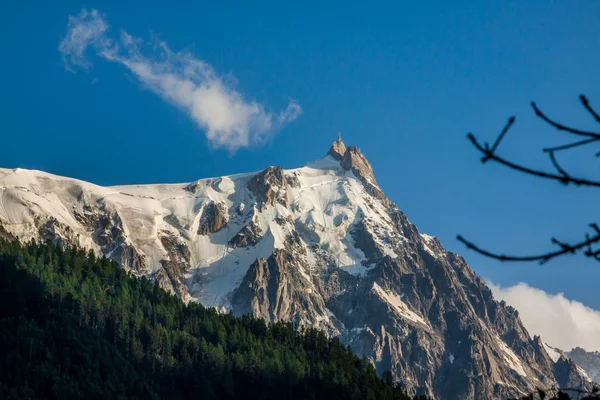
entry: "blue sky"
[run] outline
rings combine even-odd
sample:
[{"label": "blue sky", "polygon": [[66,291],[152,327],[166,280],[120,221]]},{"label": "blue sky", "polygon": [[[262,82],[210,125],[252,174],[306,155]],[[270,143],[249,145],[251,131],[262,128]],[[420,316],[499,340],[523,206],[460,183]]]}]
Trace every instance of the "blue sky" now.
[{"label": "blue sky", "polygon": [[[550,293],[564,292],[566,296],[600,310],[600,298],[597,294],[600,265],[579,257],[568,257],[543,266],[532,264],[501,264],[467,251],[454,237],[459,233],[490,249],[522,253],[548,250],[550,236],[577,241],[597,215],[591,210],[599,192],[539,181],[493,165],[480,165],[477,154],[465,138],[468,131],[491,142],[510,115],[517,115],[517,123],[500,149],[505,156],[551,168],[539,150],[544,146],[567,143],[570,138],[545,126],[531,111],[528,103],[533,99],[551,115],[584,128],[600,128],[579,106],[577,96],[584,92],[600,109],[600,87],[598,83],[600,3],[590,1],[370,2],[367,7],[349,3],[229,2],[150,2],[66,1],[55,4],[15,1],[3,2],[0,18],[4,57],[0,67],[0,106],[2,116],[0,166],[32,168],[103,184],[182,182],[207,177],[262,169],[270,164],[293,168],[324,155],[339,130],[347,144],[358,145],[373,165],[379,184],[421,230],[439,237],[444,246],[463,255],[481,276],[505,287],[521,281]],[[121,28],[142,41],[137,59],[154,60],[159,42],[165,42],[177,58],[184,52],[210,66],[209,82],[238,95],[243,110],[254,109],[250,121],[227,127],[167,102],[125,65],[130,53],[99,57],[98,45],[84,54],[92,65],[85,69],[69,58],[72,73],[66,69],[58,46],[67,32],[68,16],[79,16],[84,6],[88,10],[97,9],[110,26],[106,35],[117,41]],[[592,156],[598,149],[585,149],[561,159],[574,171],[594,177],[600,161]],[[238,134],[248,128],[248,146],[228,144],[219,131]],[[211,128],[222,141],[206,139]]]}]

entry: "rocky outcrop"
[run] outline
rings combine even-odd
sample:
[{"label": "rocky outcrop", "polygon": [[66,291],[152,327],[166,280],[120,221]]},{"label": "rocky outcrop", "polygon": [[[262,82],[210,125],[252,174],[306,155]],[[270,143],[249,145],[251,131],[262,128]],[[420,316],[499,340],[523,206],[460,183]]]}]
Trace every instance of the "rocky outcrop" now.
[{"label": "rocky outcrop", "polygon": [[167,254],[167,258],[160,261],[162,269],[154,273],[154,279],[162,288],[181,297],[185,297],[187,293],[186,287],[184,279],[186,273],[189,269],[191,256],[190,251],[186,244],[173,235],[164,232],[164,236],[160,237],[163,248]]},{"label": "rocky outcrop", "polygon": [[298,234],[292,234],[286,240],[284,248],[278,249],[267,259],[262,258],[257,260],[251,265],[242,281],[234,293],[232,299],[233,310],[236,315],[250,314],[261,317],[268,321],[276,322],[281,321],[291,321],[301,326],[318,327],[333,335],[341,334],[337,320],[331,320],[323,298],[311,278],[311,271],[304,262],[306,251]]},{"label": "rocky outcrop", "polygon": [[578,366],[584,370],[586,374],[592,381],[600,384],[600,352],[594,351],[587,351],[580,347],[577,347],[566,353],[566,356],[575,362]]},{"label": "rocky outcrop", "polygon": [[561,356],[555,363],[554,368],[554,375],[559,387],[564,388],[587,390],[591,390],[592,386],[591,380],[586,375],[582,375],[574,361]]},{"label": "rocky outcrop", "polygon": [[268,168],[254,176],[248,183],[248,190],[254,195],[259,211],[265,210],[266,206],[279,204],[285,207],[289,207],[289,200],[287,194],[287,181],[283,169],[280,167],[268,167]]},{"label": "rocky outcrop", "polygon": [[262,237],[262,230],[256,220],[253,217],[250,222],[243,227],[236,235],[230,239],[229,243],[231,247],[236,248],[255,246],[258,244]]},{"label": "rocky outcrop", "polygon": [[88,214],[88,229],[92,226],[91,222],[94,222],[92,230],[92,237],[102,250],[103,255],[116,261],[127,270],[139,275],[147,273],[148,269],[144,255],[128,240],[123,228],[123,223],[119,215],[116,213],[111,215],[103,214]]},{"label": "rocky outcrop", "polygon": [[369,228],[368,222],[363,219],[354,225],[350,231],[350,233],[354,241],[355,246],[363,252],[367,259],[367,262],[375,262],[382,258],[384,254],[374,234]]},{"label": "rocky outcrop", "polygon": [[5,229],[3,225],[0,222],[0,239],[11,241],[16,239],[16,237]]},{"label": "rocky outcrop", "polygon": [[340,163],[342,168],[346,171],[351,171],[363,184],[367,192],[382,202],[387,206],[391,204],[383,192],[378,186],[370,163],[364,156],[356,146],[349,146],[344,153]]},{"label": "rocky outcrop", "polygon": [[203,209],[200,219],[197,233],[200,235],[209,235],[217,232],[223,228],[227,223],[227,211],[225,205],[222,203],[209,202]]},{"label": "rocky outcrop", "polygon": [[338,134],[338,139],[332,144],[327,154],[328,155],[339,161],[343,158],[346,152],[346,147],[340,136]]}]

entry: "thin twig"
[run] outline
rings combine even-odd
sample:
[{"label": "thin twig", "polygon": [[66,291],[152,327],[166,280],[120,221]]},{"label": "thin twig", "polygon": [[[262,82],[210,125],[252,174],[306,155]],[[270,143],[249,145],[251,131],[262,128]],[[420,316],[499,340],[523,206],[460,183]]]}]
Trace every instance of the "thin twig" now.
[{"label": "thin twig", "polygon": [[545,115],[541,111],[537,106],[535,102],[532,102],[531,105],[535,112],[537,116],[552,126],[556,128],[561,131],[564,131],[578,135],[597,138],[600,139],[600,134],[592,132],[579,130],[577,129],[571,128],[556,122],[552,120]]},{"label": "thin twig", "polygon": [[554,167],[555,167],[559,174],[563,176],[563,180],[562,182],[567,185],[570,179],[570,178],[566,171],[561,167],[555,157],[554,152],[549,152],[549,155],[552,163]]},{"label": "thin twig", "polygon": [[596,121],[600,123],[600,115],[590,106],[589,101],[586,97],[585,95],[580,95],[580,99],[582,103],[588,112],[594,117]]},{"label": "thin twig", "polygon": [[503,129],[490,150],[491,153],[494,153],[496,149],[505,135],[508,131],[515,121],[515,117],[511,116]]},{"label": "thin twig", "polygon": [[546,152],[551,152],[570,149],[576,147],[583,145],[586,145],[600,140],[599,138],[591,138],[576,142],[570,144],[549,148],[544,148],[543,151]]}]

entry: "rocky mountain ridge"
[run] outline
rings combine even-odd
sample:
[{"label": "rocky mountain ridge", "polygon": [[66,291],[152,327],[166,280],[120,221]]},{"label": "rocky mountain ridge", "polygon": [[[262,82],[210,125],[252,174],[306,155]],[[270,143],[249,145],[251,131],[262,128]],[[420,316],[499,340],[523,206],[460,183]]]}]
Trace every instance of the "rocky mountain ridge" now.
[{"label": "rocky mountain ridge", "polygon": [[539,387],[552,387],[577,374],[576,367],[568,364],[558,371],[540,338],[531,339],[513,308],[495,301],[490,290],[459,255],[446,251],[435,237],[421,233],[378,186],[370,163],[357,147],[346,146],[339,137],[324,158],[292,171],[270,166],[261,172],[206,179],[184,184],[102,187],[37,171],[0,169],[0,236],[11,239],[51,241],[85,247],[116,261],[134,274],[147,276],[186,301],[194,301],[239,315],[250,313],[270,321],[291,320],[302,326],[315,326],[339,337],[359,354],[371,359],[379,372],[389,370],[413,392],[424,393],[438,399],[492,399],[520,395]]},{"label": "rocky mountain ridge", "polygon": [[600,383],[600,352],[594,351],[587,351],[580,347],[576,347],[569,351],[563,351],[544,343],[547,352],[555,363],[556,365],[567,362],[575,364],[579,373],[579,378],[575,379],[582,379],[587,382]]}]

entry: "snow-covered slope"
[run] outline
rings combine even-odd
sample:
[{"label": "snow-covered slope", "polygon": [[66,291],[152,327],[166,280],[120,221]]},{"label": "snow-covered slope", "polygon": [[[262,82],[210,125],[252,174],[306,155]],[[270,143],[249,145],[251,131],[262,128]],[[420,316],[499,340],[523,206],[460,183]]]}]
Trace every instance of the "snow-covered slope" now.
[{"label": "snow-covered slope", "polygon": [[[0,169],[0,220],[6,231],[23,240],[37,239],[51,235],[92,248],[106,256],[122,262],[139,274],[154,275],[165,269],[160,262],[169,258],[171,250],[165,245],[163,237],[172,238],[189,250],[189,262],[183,283],[189,283],[189,288],[180,293],[187,299],[226,309],[231,308],[227,296],[239,283],[250,265],[258,258],[267,258],[277,249],[284,248],[286,238],[296,229],[310,236],[307,245],[325,248],[335,260],[336,265],[353,275],[362,275],[369,269],[364,252],[356,247],[347,229],[358,219],[366,218],[379,227],[377,237],[385,254],[395,255],[386,238],[396,236],[384,206],[369,199],[361,183],[351,172],[341,170],[339,162],[328,156],[303,167],[282,172],[286,182],[293,183],[279,193],[278,181],[271,187],[273,199],[258,200],[247,184],[258,174],[244,174],[206,179],[184,184],[103,187],[38,171],[18,169],[10,170]],[[226,223],[222,229],[209,235],[197,234],[203,213],[212,204],[222,204],[227,212]],[[250,247],[237,247],[229,241],[252,221],[261,233],[259,243]],[[97,240],[91,233],[119,238],[141,262],[130,262],[114,257],[120,247]],[[100,227],[102,216],[108,216],[107,227]],[[166,289],[176,290],[178,283],[171,286],[165,282]],[[108,233],[109,228],[119,232]],[[202,283],[195,282],[200,275]]]},{"label": "snow-covered slope", "polygon": [[553,362],[557,362],[561,357],[566,357],[564,353],[559,349],[552,347],[545,343],[544,342],[544,347],[548,355],[549,355]]},{"label": "snow-covered slope", "polygon": [[260,172],[206,179],[184,184],[105,187],[37,171],[0,169],[0,237],[53,241],[80,245],[112,259],[137,275],[145,275],[184,299],[238,314],[251,313],[271,321],[292,320],[303,326],[317,326],[340,338],[357,352],[371,359],[379,371],[389,370],[410,389],[445,399],[486,399],[514,396],[536,388],[555,385],[553,363],[539,338],[532,340],[522,325],[515,310],[494,300],[489,289],[460,256],[446,251],[435,237],[420,233],[379,188],[369,162],[356,147],[347,147],[339,140],[333,144],[327,156],[298,169],[285,170],[272,166]]}]

